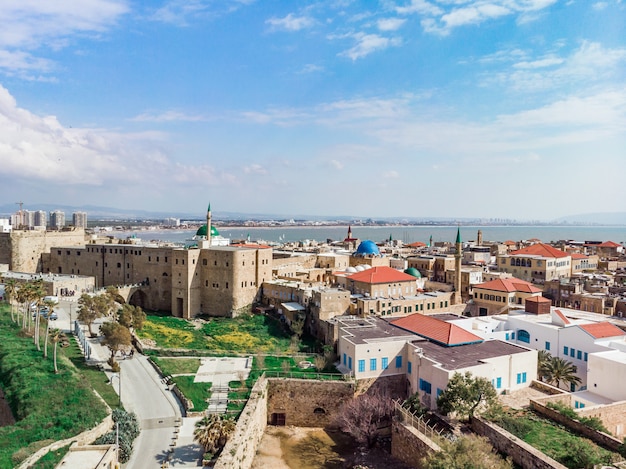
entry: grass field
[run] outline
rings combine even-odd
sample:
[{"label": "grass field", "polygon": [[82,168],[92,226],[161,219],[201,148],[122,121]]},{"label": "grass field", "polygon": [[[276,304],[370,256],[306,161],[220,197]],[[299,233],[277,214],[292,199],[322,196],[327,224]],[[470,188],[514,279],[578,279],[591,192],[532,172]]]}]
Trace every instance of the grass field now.
[{"label": "grass field", "polygon": [[598,446],[589,440],[570,433],[567,429],[529,411],[515,411],[493,420],[508,431],[567,467],[572,469],[591,468],[595,465],[604,464],[608,465],[612,462],[622,460],[620,455],[604,449]]},{"label": "grass field", "polygon": [[159,367],[165,376],[169,376],[177,374],[188,374],[192,373],[195,374],[198,370],[201,360],[198,358],[178,358],[154,357],[153,360]]},{"label": "grass field", "polygon": [[11,322],[6,305],[1,305],[0,310],[0,382],[17,422],[13,425],[0,428],[0,467],[13,467],[37,449],[55,441],[73,436],[98,424],[106,415],[105,405],[91,391],[88,380],[82,376],[65,354],[65,349],[58,347],[59,373],[55,375],[51,356],[46,360],[41,352],[37,351],[30,337],[25,336],[17,325]]},{"label": "grass field", "polygon": [[155,315],[149,315],[142,330],[137,332],[140,338],[153,340],[158,348],[183,349],[213,352],[217,354],[232,353],[249,353],[266,352],[285,353],[290,349],[291,338],[278,321],[267,316],[259,315],[243,315],[237,318],[211,318],[201,327],[197,328],[190,322],[178,318]]}]

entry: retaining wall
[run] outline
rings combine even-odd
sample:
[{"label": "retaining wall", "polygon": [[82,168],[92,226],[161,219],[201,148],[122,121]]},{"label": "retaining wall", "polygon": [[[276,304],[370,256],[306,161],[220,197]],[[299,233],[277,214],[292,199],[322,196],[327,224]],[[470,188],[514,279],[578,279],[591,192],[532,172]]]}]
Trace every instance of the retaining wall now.
[{"label": "retaining wall", "polygon": [[487,437],[495,449],[501,453],[510,456],[513,462],[524,469],[567,469],[566,467],[546,455],[542,452],[531,446],[500,427],[484,420],[479,417],[471,417],[470,424],[473,431],[478,434]]},{"label": "retaining wall", "polygon": [[391,445],[391,456],[412,468],[422,469],[421,460],[426,456],[433,452],[442,450],[438,445],[423,434],[419,432],[413,427],[394,419],[392,424]]}]

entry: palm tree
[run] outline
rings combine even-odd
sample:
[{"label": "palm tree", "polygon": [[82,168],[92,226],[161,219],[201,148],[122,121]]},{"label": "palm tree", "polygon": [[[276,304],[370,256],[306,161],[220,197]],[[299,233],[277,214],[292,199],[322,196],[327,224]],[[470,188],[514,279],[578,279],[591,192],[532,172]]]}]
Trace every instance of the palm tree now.
[{"label": "palm tree", "polygon": [[537,368],[539,380],[542,381],[545,379],[547,380],[549,373],[549,365],[551,358],[552,360],[552,355],[548,351],[542,350],[538,350],[538,361]]},{"label": "palm tree", "polygon": [[204,447],[205,451],[215,454],[219,452],[225,445],[229,437],[235,430],[236,424],[233,420],[228,418],[223,415],[215,414],[211,414],[204,417],[196,423],[196,428],[194,431],[194,440]]},{"label": "palm tree", "polygon": [[50,316],[53,312],[54,308],[56,305],[56,303],[50,300],[45,300],[43,303],[45,307],[47,307],[49,312],[48,317],[46,319],[46,329],[44,345],[44,358],[47,358],[48,354],[47,353],[47,347],[50,330]]},{"label": "palm tree", "polygon": [[36,306],[35,323],[34,339],[34,343],[37,347],[37,350],[40,351],[40,327],[41,315],[39,310],[42,305],[46,292],[42,280],[38,279],[31,283],[31,299],[35,301]]},{"label": "palm tree", "polygon": [[14,313],[14,300],[16,299],[17,289],[17,284],[15,279],[8,279],[5,283],[5,299],[9,302],[10,306],[11,316],[11,320],[15,322]]},{"label": "palm tree", "polygon": [[570,362],[559,357],[552,357],[548,362],[545,375],[547,382],[554,385],[558,388],[560,388],[561,382],[569,384],[581,384],[581,379],[576,375],[577,367]]},{"label": "palm tree", "polygon": [[50,341],[54,344],[53,355],[54,369],[55,373],[58,373],[57,360],[57,343],[65,339],[65,336],[61,330],[57,328],[49,330]]}]

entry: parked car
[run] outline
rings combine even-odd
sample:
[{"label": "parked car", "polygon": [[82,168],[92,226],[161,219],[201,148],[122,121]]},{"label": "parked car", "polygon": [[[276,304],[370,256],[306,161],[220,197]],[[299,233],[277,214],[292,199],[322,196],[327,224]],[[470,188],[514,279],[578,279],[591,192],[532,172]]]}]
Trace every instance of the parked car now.
[{"label": "parked car", "polygon": [[53,311],[49,314],[48,319],[51,320],[57,320],[58,318],[58,314],[54,311]]}]

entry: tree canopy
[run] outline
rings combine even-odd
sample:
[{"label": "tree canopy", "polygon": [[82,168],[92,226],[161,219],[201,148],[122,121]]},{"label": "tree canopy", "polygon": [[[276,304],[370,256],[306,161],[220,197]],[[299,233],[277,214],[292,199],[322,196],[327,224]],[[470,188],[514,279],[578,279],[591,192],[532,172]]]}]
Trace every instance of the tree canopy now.
[{"label": "tree canopy", "polygon": [[474,377],[469,371],[463,374],[459,373],[455,373],[449,381],[447,386],[437,400],[437,404],[440,410],[445,414],[453,412],[461,419],[466,419],[474,415],[477,410],[485,411],[497,403],[497,394],[493,386],[486,378],[480,377]]},{"label": "tree canopy", "polygon": [[462,436],[453,442],[445,440],[441,445],[442,450],[438,452],[433,452],[423,460],[422,466],[426,469],[510,469],[513,467],[511,461],[502,459],[494,450],[486,438],[470,434]]},{"label": "tree canopy", "polygon": [[336,419],[336,423],[343,432],[350,434],[358,443],[371,447],[375,444],[380,432],[380,428],[390,424],[393,411],[393,401],[381,391],[373,391],[373,392],[360,395],[343,404],[338,413]]},{"label": "tree canopy", "polygon": [[110,364],[111,364],[115,361],[114,357],[117,352],[131,346],[131,335],[128,328],[116,322],[109,321],[102,324],[100,330],[104,337],[102,344],[108,347],[111,352]]}]

